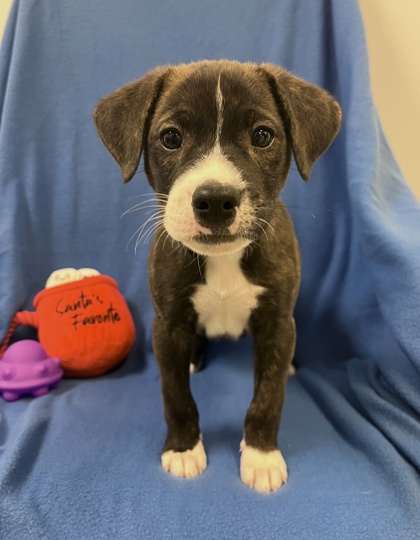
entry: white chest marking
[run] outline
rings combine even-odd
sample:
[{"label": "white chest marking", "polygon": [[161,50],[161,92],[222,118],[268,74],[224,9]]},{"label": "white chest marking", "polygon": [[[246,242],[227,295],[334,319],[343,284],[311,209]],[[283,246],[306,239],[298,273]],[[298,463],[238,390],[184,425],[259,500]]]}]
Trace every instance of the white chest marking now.
[{"label": "white chest marking", "polygon": [[243,249],[231,254],[208,257],[205,269],[205,275],[206,283],[198,285],[196,290],[192,297],[192,302],[197,313],[199,326],[204,328],[208,337],[228,336],[235,339],[239,338],[247,326],[252,310],[257,306],[258,296],[264,292],[266,288],[250,283],[245,277],[240,266]]}]

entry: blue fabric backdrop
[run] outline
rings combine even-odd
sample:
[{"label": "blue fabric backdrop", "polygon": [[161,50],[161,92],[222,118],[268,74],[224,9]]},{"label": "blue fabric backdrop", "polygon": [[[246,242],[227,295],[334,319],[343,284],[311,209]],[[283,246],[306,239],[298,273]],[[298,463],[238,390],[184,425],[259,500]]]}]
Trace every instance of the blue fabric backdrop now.
[{"label": "blue fabric backdrop", "polygon": [[[6,403],[0,400],[0,535],[1,539],[202,538],[355,540],[367,538],[420,539],[420,208],[401,176],[384,136],[372,101],[364,32],[356,0],[230,0],[176,0],[157,2],[153,0],[15,0],[0,55],[0,339],[4,334],[15,311],[29,307],[50,273],[57,268],[91,266],[117,279],[134,315],[138,336],[131,356],[117,371],[93,380],[68,380],[45,397]],[[148,216],[137,212],[120,219],[120,215],[149,191],[142,169],[128,186],[121,186],[119,169],[98,139],[90,116],[99,98],[157,65],[205,58],[223,58],[279,63],[299,75],[330,90],[342,104],[344,119],[340,135],[314,168],[307,186],[293,169],[283,195],[296,226],[303,257],[303,276],[297,311],[299,373],[290,380],[279,440],[290,470],[289,483],[276,494],[262,497],[239,482],[239,445],[244,414],[252,394],[251,340],[211,345],[206,369],[193,377],[192,386],[200,411],[210,468],[192,482],[173,478],[161,470],[159,456],[165,433],[158,377],[150,346],[151,307],[147,287],[147,246],[125,248],[132,234]]]}]

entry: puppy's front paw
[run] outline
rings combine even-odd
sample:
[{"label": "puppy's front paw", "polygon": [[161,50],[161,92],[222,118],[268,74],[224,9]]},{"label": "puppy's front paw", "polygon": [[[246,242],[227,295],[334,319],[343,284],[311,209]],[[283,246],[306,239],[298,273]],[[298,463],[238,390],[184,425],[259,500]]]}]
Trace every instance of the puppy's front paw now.
[{"label": "puppy's front paw", "polygon": [[242,481],[249,486],[262,493],[268,493],[272,491],[277,491],[283,483],[287,482],[288,475],[286,463],[280,451],[276,450],[267,452],[263,452],[247,445],[243,439],[240,446],[241,453],[240,471]]},{"label": "puppy's front paw", "polygon": [[193,449],[182,452],[167,451],[162,454],[161,459],[163,469],[170,472],[176,476],[190,478],[192,478],[202,473],[207,468],[207,458],[201,439]]}]

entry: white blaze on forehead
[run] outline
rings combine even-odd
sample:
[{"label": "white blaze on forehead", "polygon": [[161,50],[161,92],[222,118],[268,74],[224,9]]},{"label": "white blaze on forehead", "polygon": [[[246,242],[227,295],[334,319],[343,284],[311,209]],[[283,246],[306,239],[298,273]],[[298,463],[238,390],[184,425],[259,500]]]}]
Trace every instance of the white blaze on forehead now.
[{"label": "white blaze on forehead", "polygon": [[223,122],[223,111],[224,113],[223,104],[223,97],[221,89],[221,82],[220,84],[221,75],[219,75],[218,81],[216,89],[216,95],[217,115],[216,138],[216,146],[220,144],[220,139],[222,130]]},{"label": "white blaze on forehead", "polygon": [[[199,186],[209,181],[217,182],[233,186],[241,193],[245,191],[246,184],[239,169],[229,160],[222,150],[220,141],[224,117],[224,101],[221,86],[221,78],[219,74],[215,92],[217,115],[215,142],[213,148],[194,163],[191,167],[178,177],[171,189],[165,209],[164,224],[167,231],[172,238],[182,243],[194,251],[204,255],[228,253],[242,248],[249,244],[249,240],[238,238],[233,242],[222,246],[215,245],[206,247],[197,243],[193,238],[200,233],[210,234],[211,230],[200,225],[195,219],[192,204],[192,198],[195,191]],[[230,234],[236,234],[241,226],[248,226],[252,220],[252,208],[248,199],[245,194],[237,211],[235,221],[229,227]]]}]

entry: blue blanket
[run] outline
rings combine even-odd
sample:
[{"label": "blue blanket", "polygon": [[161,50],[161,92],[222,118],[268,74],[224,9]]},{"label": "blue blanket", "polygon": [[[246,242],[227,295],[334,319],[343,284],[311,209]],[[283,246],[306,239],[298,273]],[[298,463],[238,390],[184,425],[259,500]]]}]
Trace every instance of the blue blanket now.
[{"label": "blue blanket", "polygon": [[[90,380],[64,380],[58,389],[38,399],[25,398],[13,403],[0,402],[0,539],[43,539],[263,539],[348,540],[374,538],[403,540],[420,539],[420,208],[403,179],[385,139],[372,101],[364,31],[356,0],[227,0],[142,0],[15,0],[0,51],[0,339],[5,335],[11,316],[19,309],[28,308],[50,273],[57,268],[92,266],[116,279],[129,303],[137,328],[137,341],[127,361],[112,373]],[[152,312],[147,286],[147,246],[125,246],[147,215],[132,213],[120,220],[120,215],[150,190],[141,169],[129,186],[121,185],[119,170],[97,136],[90,116],[99,98],[158,64],[187,62],[207,57],[276,62],[333,93],[342,105],[344,118],[340,135],[314,168],[307,186],[293,169],[283,195],[294,221],[302,251],[303,277],[296,313],[298,374],[289,380],[279,442],[290,469],[289,483],[277,493],[266,497],[247,488],[239,479],[239,449],[243,418],[252,394],[251,340],[211,344],[205,369],[193,377],[192,388],[199,406],[209,465],[204,474],[190,481],[174,478],[160,468],[160,453],[165,434],[157,369],[151,352],[150,331]]]}]

